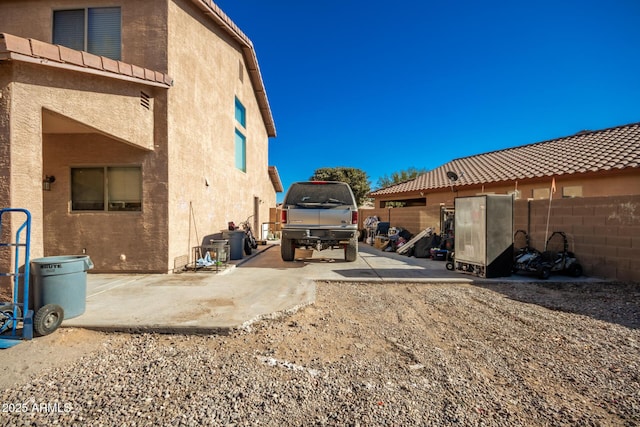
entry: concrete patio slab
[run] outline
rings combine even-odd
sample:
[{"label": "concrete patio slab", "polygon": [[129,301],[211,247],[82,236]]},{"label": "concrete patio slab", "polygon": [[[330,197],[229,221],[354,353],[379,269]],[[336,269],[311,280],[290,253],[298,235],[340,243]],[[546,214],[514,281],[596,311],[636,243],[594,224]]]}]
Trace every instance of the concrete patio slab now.
[{"label": "concrete patio slab", "polygon": [[[496,279],[483,279],[446,270],[445,262],[410,257],[382,251],[361,243],[358,260],[346,263],[341,250],[314,252],[311,258],[290,262],[282,262],[278,243],[261,247],[251,256],[235,262],[226,269],[219,272],[203,271],[174,274],[143,274],[139,275],[117,274],[88,274],[86,312],[78,317],[64,320],[63,326],[110,331],[211,334],[228,333],[234,329],[245,328],[255,321],[294,311],[315,301],[317,281],[411,282],[470,283],[477,281],[536,281],[532,277],[517,275]],[[558,277],[559,281],[577,279]]]}]

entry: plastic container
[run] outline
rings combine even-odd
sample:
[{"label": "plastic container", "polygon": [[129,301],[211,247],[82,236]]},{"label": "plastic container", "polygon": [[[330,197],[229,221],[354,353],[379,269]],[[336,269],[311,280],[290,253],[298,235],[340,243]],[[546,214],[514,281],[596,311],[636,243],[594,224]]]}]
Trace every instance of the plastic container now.
[{"label": "plastic container", "polygon": [[48,304],[56,304],[64,308],[64,318],[68,319],[76,317],[84,313],[86,306],[87,270],[93,269],[93,264],[88,255],[72,255],[68,256],[56,256],[39,258],[31,261],[31,279],[34,311]]},{"label": "plastic container", "polygon": [[228,262],[230,249],[229,244],[227,240],[212,240],[211,243],[213,247],[215,254],[215,258],[218,263],[224,263]]},{"label": "plastic container", "polygon": [[238,260],[243,258],[244,244],[244,240],[246,235],[243,230],[223,230],[223,239],[229,240],[230,252],[230,260]]}]

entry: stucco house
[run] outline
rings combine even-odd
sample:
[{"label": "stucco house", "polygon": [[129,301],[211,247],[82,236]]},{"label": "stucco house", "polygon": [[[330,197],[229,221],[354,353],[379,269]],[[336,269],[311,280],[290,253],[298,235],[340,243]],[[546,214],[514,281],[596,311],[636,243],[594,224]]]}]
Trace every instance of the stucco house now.
[{"label": "stucco house", "polygon": [[101,0],[87,1],[8,0],[0,3],[0,205],[30,209],[32,216],[31,257],[85,253],[91,256],[96,272],[170,272],[188,262],[191,250],[206,235],[225,229],[229,220],[238,223],[251,216],[255,231],[269,219],[269,209],[276,205],[276,193],[283,190],[276,168],[268,163],[268,140],[276,136],[274,121],[252,41],[210,0]]},{"label": "stucco house", "polygon": [[384,208],[388,205],[421,206],[453,206],[453,198],[461,196],[471,196],[481,193],[514,194],[516,200],[549,200],[551,185],[554,181],[557,189],[552,198],[598,197],[607,196],[640,195],[640,122],[596,131],[583,131],[566,137],[455,159],[409,181],[373,191],[370,195],[375,201],[375,208]]}]

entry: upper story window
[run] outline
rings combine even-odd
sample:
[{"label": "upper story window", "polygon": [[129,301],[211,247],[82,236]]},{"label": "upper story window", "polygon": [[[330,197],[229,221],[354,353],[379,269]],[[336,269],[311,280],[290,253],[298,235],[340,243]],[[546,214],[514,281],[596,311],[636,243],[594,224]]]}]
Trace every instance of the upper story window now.
[{"label": "upper story window", "polygon": [[236,96],[235,101],[235,118],[238,123],[242,125],[242,127],[246,128],[246,110],[245,108],[238,98]]},{"label": "upper story window", "polygon": [[[236,168],[246,173],[246,137],[236,125],[235,134],[235,139],[234,143],[235,147],[235,164]],[[242,128],[246,130],[246,109],[239,99],[236,96],[235,101],[235,120]]]},{"label": "upper story window", "polygon": [[116,60],[121,60],[121,7],[98,7],[92,8],[53,11],[53,43],[65,46],[72,49],[86,51],[96,55],[103,56]]}]

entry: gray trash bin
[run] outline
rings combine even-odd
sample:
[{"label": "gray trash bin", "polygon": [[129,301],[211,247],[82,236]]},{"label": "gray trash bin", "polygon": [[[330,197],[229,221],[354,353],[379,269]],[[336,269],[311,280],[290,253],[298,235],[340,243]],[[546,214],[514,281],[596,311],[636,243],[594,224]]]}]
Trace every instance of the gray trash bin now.
[{"label": "gray trash bin", "polygon": [[56,304],[62,307],[64,311],[64,319],[73,318],[85,313],[86,301],[87,275],[86,271],[93,268],[93,264],[88,255],[71,255],[69,256],[56,256],[39,258],[31,261],[31,286],[35,311],[47,304]]},{"label": "gray trash bin", "polygon": [[223,239],[229,240],[230,252],[230,260],[236,260],[243,258],[245,232],[241,230],[223,230]]}]

